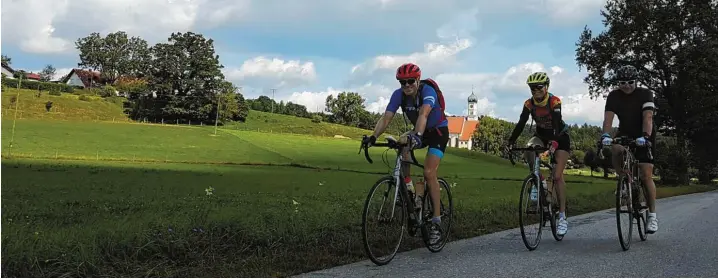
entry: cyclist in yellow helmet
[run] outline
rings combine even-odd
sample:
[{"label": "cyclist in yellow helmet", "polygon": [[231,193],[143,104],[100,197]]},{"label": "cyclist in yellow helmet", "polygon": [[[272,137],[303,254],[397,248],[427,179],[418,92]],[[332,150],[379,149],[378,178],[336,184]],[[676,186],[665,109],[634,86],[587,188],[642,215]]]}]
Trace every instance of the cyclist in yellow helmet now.
[{"label": "cyclist in yellow helmet", "polygon": [[[565,235],[568,229],[568,223],[566,219],[565,208],[566,199],[565,182],[563,176],[563,171],[567,163],[571,149],[571,144],[569,135],[567,131],[568,126],[562,119],[560,98],[548,92],[550,81],[547,73],[543,72],[534,72],[528,76],[527,81],[532,97],[525,101],[524,105],[520,118],[511,135],[508,141],[509,146],[513,146],[524,128],[530,114],[536,123],[536,131],[533,137],[528,141],[527,146],[545,146],[549,144],[551,149],[555,150],[556,167],[553,176],[555,180],[553,184],[558,186],[558,196],[560,204],[559,211],[559,221],[557,227],[557,234],[561,235]],[[534,152],[525,152],[525,157],[528,162],[531,169],[533,169],[534,156]],[[549,188],[550,192],[554,190]]]}]

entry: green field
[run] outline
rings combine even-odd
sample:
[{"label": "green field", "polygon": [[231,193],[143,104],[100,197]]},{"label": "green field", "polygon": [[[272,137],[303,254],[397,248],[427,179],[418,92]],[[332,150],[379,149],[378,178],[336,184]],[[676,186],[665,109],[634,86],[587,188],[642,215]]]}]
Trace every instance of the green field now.
[{"label": "green field", "polygon": [[[361,210],[366,195],[373,182],[390,169],[380,161],[383,151],[378,147],[371,151],[375,164],[368,164],[358,150],[359,140],[302,135],[262,133],[254,131],[221,129],[215,137],[213,127],[200,127],[97,122],[17,120],[13,147],[9,148],[12,120],[2,120],[2,249],[3,273],[9,276],[243,276],[286,276],[364,259],[360,236]],[[497,158],[463,150],[450,149],[439,173],[452,183],[456,217],[451,234],[453,239],[465,238],[517,226],[516,205],[520,182],[527,170]],[[613,181],[581,176],[569,176],[569,216],[612,207]],[[703,191],[713,188],[698,186],[658,189],[661,196]],[[402,250],[420,246],[416,241],[409,241]],[[212,187],[212,196],[205,192]]]},{"label": "green field", "polygon": [[[45,92],[38,98],[35,91],[10,89],[2,95],[2,272],[7,276],[79,276],[112,277],[169,276],[262,277],[286,276],[365,259],[360,238],[361,210],[368,190],[377,179],[391,170],[381,161],[384,154],[393,163],[393,154],[377,147],[370,151],[375,163],[370,165],[358,151],[360,136],[370,131],[328,123],[314,123],[307,119],[250,110],[246,123],[234,123],[220,128],[215,136],[213,126],[132,123],[126,120],[118,103],[97,98],[81,102],[76,95],[50,96]],[[520,183],[528,170],[500,158],[450,147],[439,171],[453,186],[455,217],[451,230],[452,239],[466,238],[517,226],[516,209]],[[612,207],[614,181],[584,176],[567,176],[569,195],[568,216]],[[658,189],[660,197],[715,189],[705,185]],[[14,105],[11,98],[20,92],[20,101],[13,135]],[[53,112],[45,112],[43,104],[49,100],[54,102]],[[403,250],[422,246],[415,240],[407,242]],[[417,159],[423,159],[423,152],[417,152]]]}]

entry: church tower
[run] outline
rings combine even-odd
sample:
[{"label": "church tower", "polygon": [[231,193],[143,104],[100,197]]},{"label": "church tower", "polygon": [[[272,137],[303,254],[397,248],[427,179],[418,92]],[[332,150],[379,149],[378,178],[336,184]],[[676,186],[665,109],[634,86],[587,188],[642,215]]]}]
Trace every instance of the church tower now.
[{"label": "church tower", "polygon": [[468,100],[468,120],[478,120],[479,115],[478,114],[478,107],[477,105],[478,101],[477,97],[474,93],[472,87],[472,94],[468,97],[467,102]]}]

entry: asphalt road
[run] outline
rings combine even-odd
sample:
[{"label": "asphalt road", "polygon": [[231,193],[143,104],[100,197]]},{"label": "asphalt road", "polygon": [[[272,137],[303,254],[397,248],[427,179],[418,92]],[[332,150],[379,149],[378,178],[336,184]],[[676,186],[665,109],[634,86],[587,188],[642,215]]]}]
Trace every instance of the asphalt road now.
[{"label": "asphalt road", "polygon": [[523,244],[519,229],[515,229],[449,243],[440,253],[432,253],[424,248],[397,254],[393,261],[384,266],[377,266],[368,260],[334,268],[299,275],[296,277],[644,277],[718,277],[718,190],[657,200],[659,229],[657,233],[649,235],[646,241],[640,241],[635,225],[630,250],[622,251],[618,238],[614,211],[606,210],[572,217],[569,212],[569,232],[561,242],[555,242],[548,227],[543,231],[541,244],[535,251],[528,251]]}]

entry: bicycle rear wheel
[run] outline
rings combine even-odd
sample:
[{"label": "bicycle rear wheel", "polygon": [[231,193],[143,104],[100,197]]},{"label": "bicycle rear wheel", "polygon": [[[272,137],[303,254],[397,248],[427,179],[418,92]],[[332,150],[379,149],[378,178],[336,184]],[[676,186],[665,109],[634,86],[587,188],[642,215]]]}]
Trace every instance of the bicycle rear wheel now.
[{"label": "bicycle rear wheel", "polygon": [[624,251],[628,250],[630,247],[632,235],[633,219],[633,210],[630,186],[628,182],[628,178],[626,176],[622,176],[617,182],[616,197],[616,211],[617,229],[621,246]]},{"label": "bicycle rear wheel", "polygon": [[[403,193],[397,191],[396,182],[392,176],[385,176],[378,180],[370,190],[365,203],[362,216],[362,232],[364,249],[367,255],[373,263],[380,266],[389,263],[395,256],[402,242],[407,221],[406,200],[397,196]],[[378,212],[372,213],[369,209],[378,204],[379,206]],[[391,232],[398,233],[399,237],[395,239],[388,235]],[[395,202],[400,199],[403,201],[399,207]],[[376,226],[379,233],[373,233]],[[371,201],[373,197],[379,197],[375,201]],[[388,254],[381,256],[384,253]]]},{"label": "bicycle rear wheel", "polygon": [[[440,194],[441,199],[440,204],[440,210],[441,222],[440,229],[442,233],[440,241],[433,245],[429,245],[429,231],[428,229],[431,224],[431,220],[433,216],[433,204],[431,200],[430,195],[426,194],[424,196],[424,223],[421,228],[424,244],[428,250],[435,253],[441,251],[445,246],[450,236],[450,233],[453,216],[453,201],[450,186],[443,178],[439,178]],[[429,193],[427,187],[424,193]],[[446,198],[441,197],[445,192]]]},{"label": "bicycle rear wheel", "polygon": [[[534,175],[530,175],[525,178],[523,184],[519,204],[519,217],[520,229],[524,245],[531,251],[536,249],[540,242],[543,224],[544,224],[544,211],[540,193],[538,190],[540,186],[537,179]],[[529,234],[532,230],[524,227],[534,225],[535,225],[537,231],[535,236],[531,237]],[[536,200],[531,199],[531,193],[533,186],[537,191]]]}]

